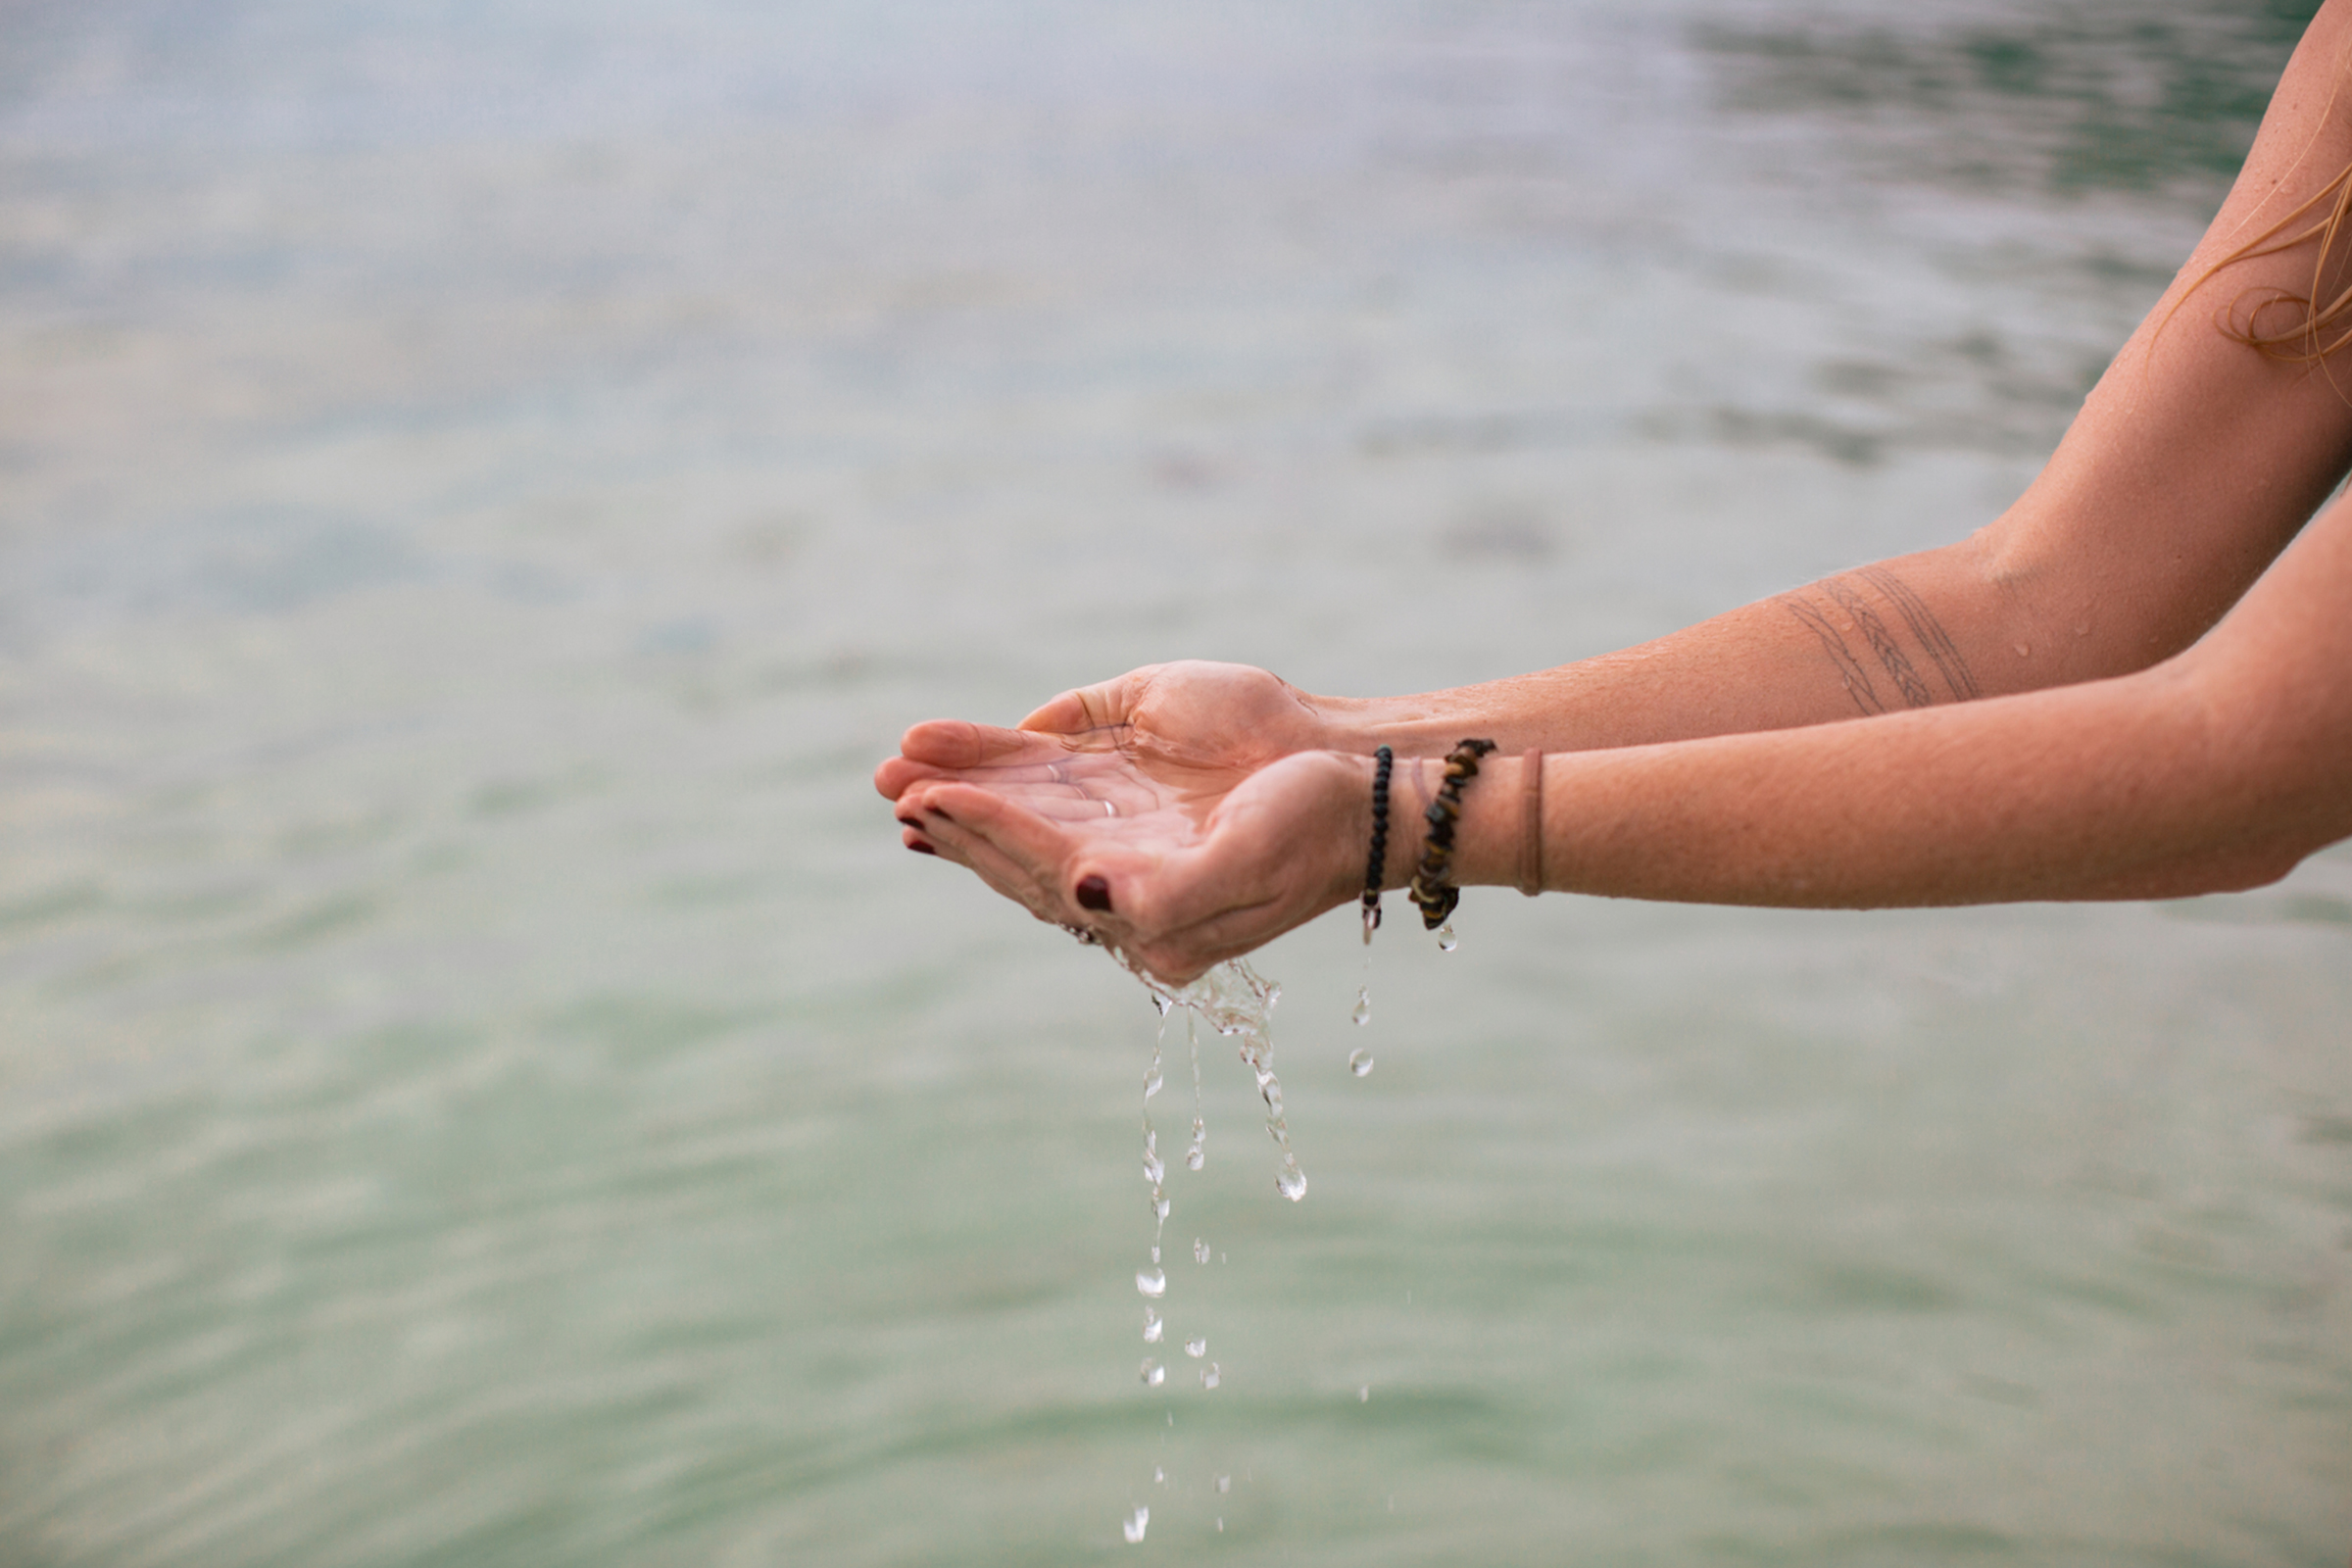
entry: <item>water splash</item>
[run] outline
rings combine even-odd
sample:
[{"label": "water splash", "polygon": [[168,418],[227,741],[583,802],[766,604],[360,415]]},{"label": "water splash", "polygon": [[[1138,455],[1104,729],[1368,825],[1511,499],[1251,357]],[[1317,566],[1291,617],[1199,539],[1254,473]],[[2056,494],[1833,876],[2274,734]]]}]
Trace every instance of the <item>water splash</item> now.
[{"label": "water splash", "polygon": [[1192,1124],[1192,1142],[1185,1155],[1187,1167],[1195,1172],[1202,1169],[1205,1162],[1205,1123],[1202,1111],[1202,1085],[1196,1015],[1187,1013],[1187,1034],[1195,1100],[1195,1112]]},{"label": "water splash", "polygon": [[1139,1544],[1144,1541],[1148,1527],[1150,1512],[1148,1507],[1138,1506],[1128,1520],[1122,1522],[1123,1537],[1128,1544]]},{"label": "water splash", "polygon": [[[1296,1201],[1304,1196],[1306,1181],[1290,1144],[1281,1084],[1272,1067],[1270,1016],[1281,998],[1280,986],[1257,975],[1244,959],[1229,960],[1185,987],[1172,988],[1159,984],[1122,954],[1115,956],[1151,987],[1156,1001],[1187,1010],[1189,1035],[1196,1020],[1206,1023],[1215,1033],[1238,1040],[1238,1054],[1250,1069],[1267,1109],[1267,1131],[1281,1152],[1276,1180],[1279,1191]],[[1205,1128],[1198,1113],[1199,1081],[1196,1074],[1196,1139],[1186,1160],[1194,1169],[1193,1152],[1200,1150]],[[1151,1076],[1159,1072],[1160,1047],[1155,1037]]]}]

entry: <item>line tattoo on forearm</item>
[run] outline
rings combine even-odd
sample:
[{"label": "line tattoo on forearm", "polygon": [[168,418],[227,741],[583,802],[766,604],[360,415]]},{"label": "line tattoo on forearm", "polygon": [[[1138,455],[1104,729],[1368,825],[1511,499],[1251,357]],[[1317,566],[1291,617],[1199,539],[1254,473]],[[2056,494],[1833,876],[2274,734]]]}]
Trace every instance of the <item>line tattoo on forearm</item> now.
[{"label": "line tattoo on forearm", "polygon": [[1815,633],[1827,655],[1839,671],[1844,687],[1862,713],[1869,716],[1886,710],[1865,669],[1855,659],[1838,631],[1818,608],[1797,592],[1779,595],[1776,601]]},{"label": "line tattoo on forearm", "polygon": [[1831,609],[1840,612],[1868,645],[1870,659],[1892,684],[1906,707],[1933,706],[1937,698],[1889,626],[1852,583],[1867,584],[1890,605],[1955,700],[1973,700],[1980,692],[1957,647],[1922,600],[1890,570],[1873,566],[1778,597],[1778,602],[1815,634],[1860,711],[1867,715],[1887,710],[1864,659],[1851,647]]},{"label": "line tattoo on forearm", "polygon": [[1965,701],[1977,698],[1981,694],[1959,650],[1923,601],[1893,572],[1876,565],[1858,569],[1854,574],[1878,590],[1883,597],[1892,604],[1940,674],[1955,700]]},{"label": "line tattoo on forearm", "polygon": [[1864,636],[1880,663],[1903,697],[1906,706],[1914,708],[1929,706],[1935,699],[1885,623],[1856,591],[1840,578],[1832,576],[1819,585],[1852,620]]}]

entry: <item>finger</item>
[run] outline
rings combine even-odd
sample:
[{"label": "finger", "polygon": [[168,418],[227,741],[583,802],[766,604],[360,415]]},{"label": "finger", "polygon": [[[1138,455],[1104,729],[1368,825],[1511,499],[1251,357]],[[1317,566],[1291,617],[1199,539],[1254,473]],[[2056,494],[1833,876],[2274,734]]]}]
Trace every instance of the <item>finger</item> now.
[{"label": "finger", "polygon": [[1017,758],[1044,758],[1059,754],[1059,749],[1021,731],[953,719],[928,720],[910,727],[902,738],[901,749],[904,760],[944,769],[956,770],[987,766]]},{"label": "finger", "polygon": [[1044,918],[1066,924],[1076,922],[1061,894],[1056,873],[1064,853],[1061,837],[1052,825],[970,786],[943,785],[926,791],[918,808],[928,837],[947,855],[971,868],[993,887]]},{"label": "finger", "polygon": [[992,854],[1016,866],[1036,895],[1031,906],[1053,922],[1086,928],[1102,941],[1123,944],[1131,939],[1134,923],[1128,916],[1128,905],[1147,893],[1161,857],[1111,838],[1075,832],[1003,798],[968,786],[941,785],[926,793],[926,799],[947,807],[956,819],[954,831],[978,869],[982,853]]},{"label": "finger", "polygon": [[1018,728],[1024,731],[1072,736],[1130,723],[1135,699],[1160,665],[1148,665],[1104,681],[1059,694],[1022,719]]}]

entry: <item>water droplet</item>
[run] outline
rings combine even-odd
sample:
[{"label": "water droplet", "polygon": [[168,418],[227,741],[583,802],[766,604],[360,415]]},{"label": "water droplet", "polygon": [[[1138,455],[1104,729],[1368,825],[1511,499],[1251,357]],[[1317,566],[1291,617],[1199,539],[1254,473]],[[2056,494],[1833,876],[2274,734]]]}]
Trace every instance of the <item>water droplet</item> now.
[{"label": "water droplet", "polygon": [[1144,1089],[1144,1097],[1147,1102],[1158,1093],[1163,1086],[1163,1076],[1158,1070],[1154,1069],[1146,1077]]},{"label": "water droplet", "polygon": [[1367,1384],[1359,1388],[1359,1402],[1368,1402],[1369,1396],[1369,1388]]},{"label": "water droplet", "polygon": [[1262,1094],[1275,1082],[1275,1074],[1271,1069],[1261,1064],[1252,1063],[1257,1086]]},{"label": "water droplet", "polygon": [[1210,1250],[1205,1245],[1204,1241],[1197,1238],[1194,1247],[1194,1253],[1197,1263],[1205,1264],[1209,1261]]},{"label": "water droplet", "polygon": [[1216,1518],[1215,1525],[1217,1533],[1223,1533],[1225,1528],[1224,1522],[1221,1516]]},{"label": "water droplet", "polygon": [[1190,1170],[1199,1171],[1203,1168],[1205,1161],[1204,1150],[1197,1144],[1188,1150],[1185,1162]]},{"label": "water droplet", "polygon": [[1164,1485],[1166,1480],[1164,1468],[1155,1465],[1153,1481],[1158,1485]]},{"label": "water droplet", "polygon": [[1264,991],[1264,1009],[1269,1013],[1277,1006],[1282,998],[1282,988],[1278,983],[1266,985]]},{"label": "water droplet", "polygon": [[1301,1200],[1307,1189],[1307,1183],[1302,1171],[1294,1163],[1281,1168],[1277,1175],[1277,1187],[1283,1196],[1294,1201]]},{"label": "water droplet", "polygon": [[1150,1249],[1150,1259],[1154,1264],[1158,1264],[1161,1260],[1161,1248],[1155,1244]]},{"label": "water droplet", "polygon": [[1216,1478],[1216,1491],[1220,1494],[1229,1494],[1231,1490],[1231,1475],[1223,1475]]},{"label": "water droplet", "polygon": [[1163,1196],[1158,1196],[1153,1200],[1152,1207],[1156,1219],[1163,1221],[1167,1218],[1171,1211],[1171,1201]]},{"label": "water droplet", "polygon": [[1137,1288],[1144,1297],[1154,1299],[1163,1296],[1166,1286],[1165,1276],[1157,1267],[1139,1272],[1136,1277]]},{"label": "water droplet", "polygon": [[1449,921],[1439,928],[1438,937],[1438,945],[1441,951],[1448,953],[1455,951],[1458,944],[1458,938]]},{"label": "water droplet", "polygon": [[1151,1387],[1159,1387],[1165,1380],[1165,1368],[1156,1360],[1147,1357],[1142,1361],[1140,1373],[1141,1381]]},{"label": "water droplet", "polygon": [[1203,1390],[1215,1390],[1221,1382],[1221,1373],[1217,1363],[1209,1362],[1200,1369],[1199,1377]]},{"label": "water droplet", "polygon": [[1174,1005],[1173,1000],[1166,995],[1156,992],[1152,992],[1152,1000],[1159,1014],[1164,1020]]},{"label": "water droplet", "polygon": [[1164,1179],[1164,1166],[1156,1154],[1148,1151],[1143,1157],[1143,1169],[1148,1181],[1156,1188]]},{"label": "water droplet", "polygon": [[1146,1343],[1160,1343],[1164,1333],[1164,1323],[1151,1306],[1145,1308],[1145,1326],[1143,1336]]},{"label": "water droplet", "polygon": [[1351,1074],[1359,1078],[1366,1076],[1373,1070],[1375,1063],[1374,1055],[1368,1049],[1358,1048],[1350,1052],[1348,1062]]},{"label": "water droplet", "polygon": [[1145,1539],[1150,1513],[1149,1508],[1140,1506],[1135,1509],[1131,1518],[1123,1522],[1122,1527],[1125,1540],[1128,1544],[1139,1544]]},{"label": "water droplet", "polygon": [[1198,1359],[1205,1353],[1206,1342],[1203,1337],[1197,1337],[1186,1342],[1184,1348],[1188,1356]]},{"label": "water droplet", "polygon": [[1352,1022],[1359,1026],[1367,1025],[1371,1014],[1368,987],[1362,987],[1350,1015]]}]

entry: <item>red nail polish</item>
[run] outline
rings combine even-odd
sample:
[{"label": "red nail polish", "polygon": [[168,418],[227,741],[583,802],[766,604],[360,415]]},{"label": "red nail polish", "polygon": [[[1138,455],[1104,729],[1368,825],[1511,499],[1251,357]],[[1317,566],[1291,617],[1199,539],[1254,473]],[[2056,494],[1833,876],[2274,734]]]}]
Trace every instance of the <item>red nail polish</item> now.
[{"label": "red nail polish", "polygon": [[916,853],[929,856],[935,856],[939,853],[935,848],[926,843],[917,842],[906,846],[910,850]]},{"label": "red nail polish", "polygon": [[1077,901],[1081,906],[1091,910],[1111,912],[1112,905],[1110,891],[1106,880],[1099,874],[1082,878],[1077,885],[1075,892]]},{"label": "red nail polish", "polygon": [[923,825],[918,819],[907,815],[897,816],[897,821],[904,827],[919,831]]}]

